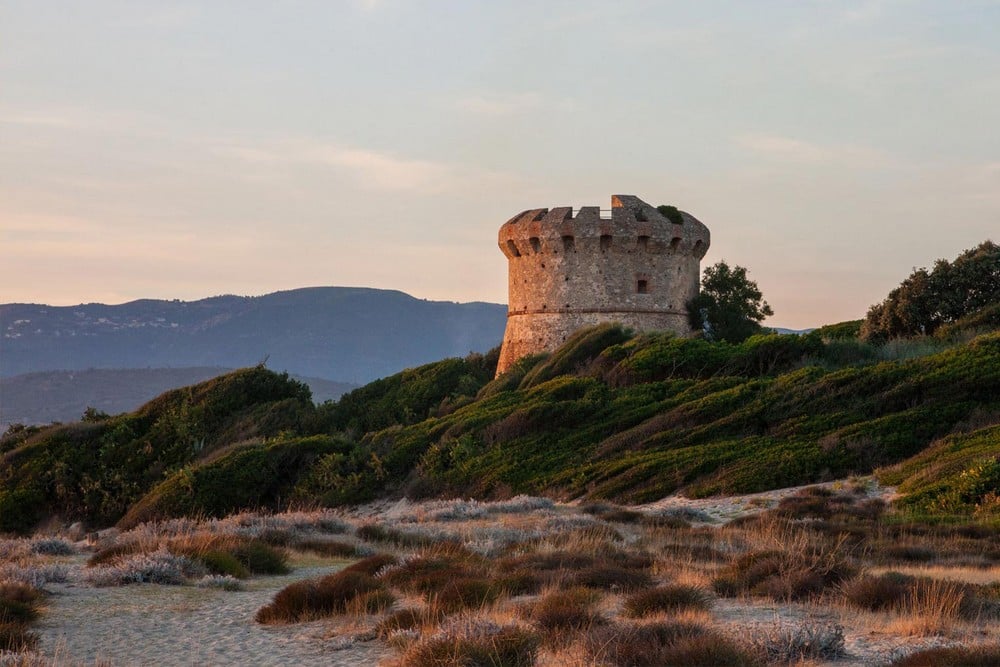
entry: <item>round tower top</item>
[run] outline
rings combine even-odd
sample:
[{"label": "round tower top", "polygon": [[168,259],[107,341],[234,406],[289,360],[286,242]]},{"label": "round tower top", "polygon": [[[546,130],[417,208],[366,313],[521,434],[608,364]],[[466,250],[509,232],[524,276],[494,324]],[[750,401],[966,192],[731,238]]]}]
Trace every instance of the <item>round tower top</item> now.
[{"label": "round tower top", "polygon": [[501,251],[510,259],[522,256],[519,247],[526,242],[536,246],[543,239],[611,239],[616,238],[645,239],[651,252],[664,252],[689,254],[699,259],[704,256],[710,246],[710,233],[706,226],[690,214],[680,211],[669,219],[654,207],[632,195],[612,195],[610,210],[603,210],[596,206],[585,206],[576,211],[571,207],[542,208],[526,210],[512,217],[499,229],[498,242]]}]

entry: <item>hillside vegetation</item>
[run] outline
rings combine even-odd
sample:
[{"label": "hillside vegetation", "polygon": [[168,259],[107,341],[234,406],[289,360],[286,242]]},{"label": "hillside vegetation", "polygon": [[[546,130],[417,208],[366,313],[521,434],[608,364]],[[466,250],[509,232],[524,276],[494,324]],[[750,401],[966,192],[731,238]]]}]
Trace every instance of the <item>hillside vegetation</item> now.
[{"label": "hillside vegetation", "polygon": [[151,489],[186,466],[227,456],[225,450],[290,432],[314,430],[315,409],[307,386],[262,368],[241,370],[194,386],[165,393],[134,412],[108,418],[91,412],[83,422],[42,428],[11,428],[0,442],[0,531],[25,531],[52,515],[97,526],[112,524]]},{"label": "hillside vegetation", "polygon": [[738,345],[654,334],[635,335],[613,324],[580,331],[553,355],[524,359],[501,378],[491,379],[496,353],[446,360],[407,371],[346,394],[340,402],[314,406],[305,386],[261,368],[248,369],[160,397],[132,414],[7,435],[0,444],[0,531],[26,530],[49,515],[101,525],[196,514],[219,515],[245,508],[353,503],[388,495],[502,497],[517,493],[636,502],[649,501],[677,491],[696,496],[757,491],[878,471],[881,478],[909,493],[901,506],[922,514],[973,516],[994,522],[1000,514],[1000,333],[984,334],[967,342],[929,348],[921,342],[875,347],[850,338],[825,338],[820,334],[755,336]]}]

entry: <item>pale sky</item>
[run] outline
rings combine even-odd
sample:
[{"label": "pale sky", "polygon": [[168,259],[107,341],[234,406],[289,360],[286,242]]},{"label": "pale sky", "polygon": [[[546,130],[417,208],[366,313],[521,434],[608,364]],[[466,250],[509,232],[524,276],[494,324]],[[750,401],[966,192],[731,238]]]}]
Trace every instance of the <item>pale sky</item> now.
[{"label": "pale sky", "polygon": [[913,269],[1000,235],[1000,2],[995,0],[905,1],[502,1],[408,2],[400,0],[249,2],[4,0],[0,6],[0,302],[117,303],[138,298],[199,298],[221,294],[255,295],[303,286],[344,285],[399,289],[425,299],[506,302],[506,261],[495,245],[498,226],[525,208],[610,204],[611,194],[634,194],[652,204],[673,203],[710,227],[713,244],[702,266],[724,259],[747,267],[776,312],[768,324],[799,328],[860,317]]}]

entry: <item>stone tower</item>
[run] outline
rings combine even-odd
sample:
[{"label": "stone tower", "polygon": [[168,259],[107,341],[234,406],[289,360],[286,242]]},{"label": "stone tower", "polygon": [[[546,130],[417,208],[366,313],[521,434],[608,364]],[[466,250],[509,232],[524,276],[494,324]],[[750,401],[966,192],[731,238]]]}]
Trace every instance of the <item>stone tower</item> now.
[{"label": "stone tower", "polygon": [[618,322],[636,330],[668,330],[683,334],[690,333],[685,304],[699,292],[700,261],[709,248],[710,236],[708,228],[688,213],[680,212],[680,222],[673,222],[633,195],[613,195],[609,217],[603,217],[600,207],[582,207],[574,217],[572,207],[527,210],[513,217],[499,229],[498,243],[509,262],[508,318],[498,366],[498,376],[523,356],[556,349],[577,329],[605,322]]}]

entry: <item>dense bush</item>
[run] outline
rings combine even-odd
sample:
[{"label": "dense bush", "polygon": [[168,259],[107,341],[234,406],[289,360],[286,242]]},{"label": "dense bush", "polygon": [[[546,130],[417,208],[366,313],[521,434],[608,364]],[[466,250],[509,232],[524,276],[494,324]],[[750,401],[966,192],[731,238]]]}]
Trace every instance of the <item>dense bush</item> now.
[{"label": "dense bush", "polygon": [[324,418],[333,429],[361,434],[399,424],[409,424],[424,420],[463,397],[470,399],[494,376],[499,355],[499,348],[484,355],[472,354],[464,359],[453,358],[406,370],[390,377],[378,380],[341,396],[336,403],[323,406]]},{"label": "dense bush", "polygon": [[155,487],[135,504],[119,522],[120,527],[129,528],[143,522],[169,517],[202,515],[220,517],[242,509],[267,507],[278,508],[292,497],[296,487],[323,457],[347,450],[349,446],[342,441],[325,435],[305,438],[290,438],[267,442],[236,445],[218,452],[209,460],[184,467]]},{"label": "dense bush", "polygon": [[941,326],[956,322],[980,312],[993,314],[984,316],[987,322],[996,322],[995,310],[1000,300],[1000,246],[988,241],[964,252],[951,262],[942,259],[937,261],[930,272],[925,268],[917,269],[889,294],[884,301],[871,307],[861,328],[860,335],[866,340],[882,341],[899,337],[934,334]]},{"label": "dense bush", "polygon": [[26,532],[38,519],[56,513],[64,519],[84,520],[97,525],[113,524],[147,491],[183,467],[230,443],[274,435],[284,430],[302,428],[314,409],[307,386],[259,367],[234,372],[198,385],[168,392],[132,413],[106,419],[53,426],[30,435],[0,457],[0,531]]}]

